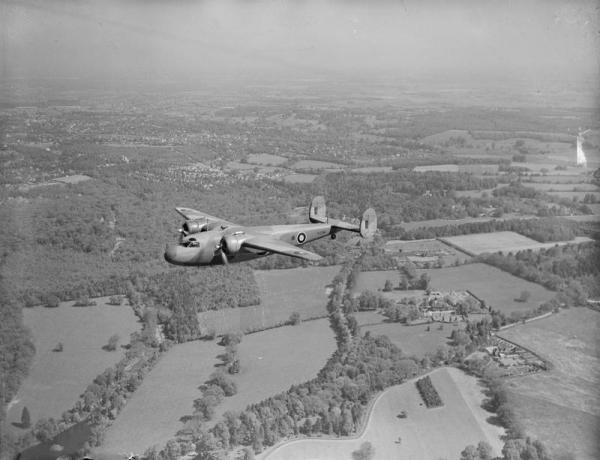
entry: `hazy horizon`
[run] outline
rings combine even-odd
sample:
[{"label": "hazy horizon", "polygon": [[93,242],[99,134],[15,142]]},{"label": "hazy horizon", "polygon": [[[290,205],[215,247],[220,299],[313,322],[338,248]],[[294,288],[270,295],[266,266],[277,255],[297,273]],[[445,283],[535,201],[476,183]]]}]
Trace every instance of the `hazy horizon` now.
[{"label": "hazy horizon", "polygon": [[225,78],[287,76],[298,78],[315,78],[367,76],[414,78],[424,75],[452,79],[486,78],[531,79],[542,83],[558,80],[570,84],[597,79],[600,75],[599,9],[594,1],[464,1],[390,2],[261,0],[253,2],[231,1],[210,1],[171,3],[129,1],[119,2],[76,2],[68,0],[46,2],[33,0],[22,2],[2,1],[1,64],[3,78],[66,78],[119,80],[123,78],[156,79],[191,79],[208,75]]}]

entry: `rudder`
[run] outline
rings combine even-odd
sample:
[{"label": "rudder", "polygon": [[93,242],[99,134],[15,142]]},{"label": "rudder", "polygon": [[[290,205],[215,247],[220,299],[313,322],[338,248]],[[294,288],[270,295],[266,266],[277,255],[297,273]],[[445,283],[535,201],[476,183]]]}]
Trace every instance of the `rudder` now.
[{"label": "rudder", "polygon": [[327,223],[326,207],[325,200],[323,196],[315,196],[312,201],[309,212],[309,219],[311,223]]},{"label": "rudder", "polygon": [[360,225],[360,233],[363,238],[368,238],[372,237],[375,233],[377,229],[377,217],[374,209],[369,207],[363,214]]}]

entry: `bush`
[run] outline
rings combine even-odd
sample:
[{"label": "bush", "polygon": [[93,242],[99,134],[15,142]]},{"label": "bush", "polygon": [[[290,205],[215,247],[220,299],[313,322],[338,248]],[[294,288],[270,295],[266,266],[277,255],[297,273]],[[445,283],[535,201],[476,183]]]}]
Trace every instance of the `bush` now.
[{"label": "bush", "polygon": [[415,383],[423,400],[428,408],[443,406],[443,403],[437,391],[433,385],[429,376],[420,379]]},{"label": "bush", "polygon": [[288,324],[294,326],[300,324],[301,320],[300,315],[298,312],[293,312],[290,316],[288,320]]},{"label": "bush", "polygon": [[106,350],[109,351],[115,351],[119,340],[121,338],[116,334],[114,334],[114,335],[110,337],[108,343],[105,347]]},{"label": "bush", "polygon": [[108,303],[110,305],[118,306],[122,305],[124,299],[123,296],[119,295],[112,295],[114,296],[110,296]]}]

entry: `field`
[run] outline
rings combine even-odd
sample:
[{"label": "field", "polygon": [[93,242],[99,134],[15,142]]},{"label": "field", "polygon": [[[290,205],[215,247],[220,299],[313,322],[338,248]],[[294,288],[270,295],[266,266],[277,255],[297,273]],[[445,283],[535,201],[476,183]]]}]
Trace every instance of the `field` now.
[{"label": "field", "polygon": [[268,154],[249,154],[247,159],[248,163],[258,164],[263,165],[272,165],[277,166],[285,163],[289,160],[287,158],[276,155]]},{"label": "field", "polygon": [[294,163],[291,168],[295,170],[311,170],[334,169],[343,169],[344,165],[337,163],[315,160],[301,160]]},{"label": "field", "polygon": [[327,287],[339,271],[339,266],[317,267],[276,270],[255,271],[255,278],[259,287],[261,301],[260,305],[224,310],[203,312],[198,315],[201,325],[206,328],[213,328],[219,333],[230,331],[250,331],[270,327],[287,321],[293,312],[299,312],[302,319],[317,317],[326,315]]},{"label": "field", "polygon": [[426,331],[427,325],[422,325],[408,326],[398,323],[383,322],[384,317],[374,312],[359,312],[354,315],[361,326],[361,333],[368,331],[375,335],[385,335],[407,355],[414,356],[421,358],[428,353],[433,354],[440,346],[445,345],[450,341],[450,334],[453,329],[464,327],[464,323],[447,324],[443,324],[443,330],[438,330],[439,324],[437,323],[430,324],[430,331]]},{"label": "field", "polygon": [[[375,402],[365,430],[358,438],[344,440],[312,439],[293,441],[267,451],[257,458],[272,460],[299,460],[311,459],[346,460],[352,458],[352,454],[365,440],[373,444],[376,459],[410,459],[437,460],[441,458],[455,459],[460,457],[460,452],[468,445],[484,440],[492,446],[495,455],[499,455],[502,447],[500,437],[503,433],[500,429],[487,423],[486,419],[491,415],[480,407],[483,395],[477,380],[454,368],[442,368],[431,373],[431,378],[444,403],[443,407],[431,409],[425,408],[413,380],[386,390]],[[396,416],[404,409],[408,415],[404,420]]]},{"label": "field", "polygon": [[533,216],[507,213],[502,218],[484,217],[468,217],[460,219],[438,219],[407,222],[398,225],[407,231],[419,228],[437,227],[459,225],[473,223],[488,222],[494,220],[508,220],[516,218],[522,219],[535,218],[537,217]]},{"label": "field", "polygon": [[522,250],[537,250],[554,246],[574,243],[576,244],[591,241],[588,237],[578,237],[571,241],[559,242],[541,243],[517,233],[509,231],[501,231],[499,232],[483,233],[463,235],[441,238],[439,239],[470,254],[476,255],[484,253],[504,252],[505,253],[514,252]]},{"label": "field", "polygon": [[[487,306],[501,311],[506,314],[516,311],[521,311],[535,308],[540,304],[551,299],[554,293],[539,285],[516,277],[489,265],[481,263],[475,263],[455,267],[427,270],[431,278],[430,286],[435,290],[446,291],[468,290],[480,299],[484,300]],[[515,300],[523,290],[529,291],[531,295],[528,302],[520,302]]]},{"label": "field", "polygon": [[534,188],[534,189],[550,193],[555,192],[567,192],[571,191],[588,192],[597,192],[599,191],[598,187],[593,184],[589,183],[562,183],[540,182],[532,182],[530,183],[524,183],[525,186]]},{"label": "field", "polygon": [[[96,376],[122,358],[124,353],[120,346],[116,352],[109,352],[102,349],[114,333],[119,335],[121,344],[129,343],[129,335],[140,328],[130,306],[111,306],[106,304],[107,298],[97,298],[97,306],[85,307],[73,307],[73,302],[63,302],[56,308],[37,307],[23,309],[24,323],[31,330],[36,348],[36,353],[28,377],[24,380],[8,413],[8,420],[12,422],[20,422],[21,412],[25,405],[29,409],[33,423],[41,417],[60,417],[63,412],[72,407],[80,395]],[[63,342],[63,352],[52,351],[59,342]]]},{"label": "field", "polygon": [[214,365],[218,363],[217,355],[223,351],[216,342],[194,341],[174,346],[160,360],[147,376],[128,402],[106,434],[105,442],[97,449],[101,452],[114,453],[129,452],[142,453],[149,447],[156,444],[161,446],[183,426],[179,419],[193,411],[193,400],[201,396],[199,386],[204,383],[215,369]]},{"label": "field", "polygon": [[216,418],[228,410],[240,411],[249,404],[258,402],[268,397],[287,390],[291,385],[303,382],[316,376],[337,347],[327,319],[322,319],[303,323],[297,326],[282,327],[245,336],[239,347],[241,372],[233,377],[238,387],[238,393],[224,400],[217,408]]},{"label": "field", "polygon": [[398,270],[385,270],[383,271],[366,271],[359,274],[355,287],[353,289],[353,294],[357,295],[366,290],[375,291],[383,289],[386,280],[390,280],[394,286],[399,285],[400,277]]},{"label": "field", "polygon": [[419,261],[423,257],[434,257],[436,262],[440,256],[443,265],[448,265],[453,264],[457,261],[462,262],[470,260],[471,257],[463,253],[437,239],[426,239],[422,240],[412,240],[408,241],[398,240],[393,240],[387,241],[384,247],[386,251],[392,255],[403,255],[413,259],[413,261]]},{"label": "field", "polygon": [[418,166],[414,168],[413,167],[413,171],[418,172],[454,172],[458,173],[459,169],[458,165],[454,164],[440,164],[436,165]]},{"label": "field", "polygon": [[[600,341],[598,335],[600,324],[600,313],[583,307],[563,311],[548,318],[518,326],[502,331],[499,335],[524,346],[550,360],[554,367],[549,371],[509,380],[509,400],[528,434],[540,439],[548,446],[557,458],[600,459],[600,447],[597,435],[600,425],[600,397],[597,384],[600,379]],[[569,451],[575,457],[568,457]]]},{"label": "field", "polygon": [[[225,349],[214,342],[195,341],[174,346],[147,376],[107,433],[106,440],[98,451],[110,453],[127,452],[132,451],[138,453],[155,444],[161,446],[184,426],[180,418],[193,413],[193,401],[201,396],[199,388],[216,369],[217,357]],[[293,384],[307,380],[315,376],[335,349],[335,341],[327,320],[317,320],[294,326],[283,327],[245,336],[239,346],[241,372],[234,377],[238,387],[238,393],[224,400],[217,408],[217,417],[227,410],[241,410],[249,404],[258,402],[267,397],[287,390]]]},{"label": "field", "polygon": [[315,178],[319,176],[312,174],[303,174],[297,173],[299,174],[293,174],[284,176],[283,180],[286,182],[291,183],[312,183],[315,179]]}]

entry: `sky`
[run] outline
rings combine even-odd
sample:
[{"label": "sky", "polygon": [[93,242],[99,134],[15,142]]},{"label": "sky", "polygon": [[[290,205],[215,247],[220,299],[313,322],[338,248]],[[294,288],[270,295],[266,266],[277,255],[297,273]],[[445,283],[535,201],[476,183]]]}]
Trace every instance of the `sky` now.
[{"label": "sky", "polygon": [[194,78],[209,74],[221,78],[234,78],[246,75],[315,78],[331,75],[352,76],[379,75],[394,78],[434,75],[438,78],[515,77],[521,76],[559,80],[600,79],[600,2],[593,0],[428,0],[424,1],[358,0],[268,0],[150,1],[0,0],[0,65],[2,78],[94,78],[114,80],[125,78],[162,79]]}]

